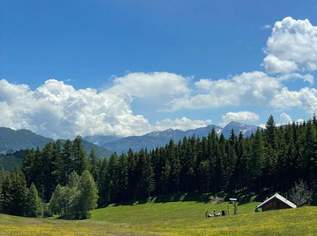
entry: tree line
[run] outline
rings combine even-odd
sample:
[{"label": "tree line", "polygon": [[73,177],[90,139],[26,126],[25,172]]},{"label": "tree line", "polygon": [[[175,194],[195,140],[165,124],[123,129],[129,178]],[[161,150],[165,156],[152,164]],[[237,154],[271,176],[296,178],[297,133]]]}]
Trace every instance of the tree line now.
[{"label": "tree line", "polygon": [[89,211],[93,209],[97,206],[98,192],[97,186],[93,177],[89,171],[89,162],[83,149],[80,136],[73,141],[59,141],[47,144],[42,150],[39,149],[26,151],[23,163],[22,168],[11,172],[0,171],[0,212],[3,213],[24,216],[50,216],[54,214],[66,219],[84,219],[89,217]]},{"label": "tree line", "polygon": [[[65,218],[86,218],[90,209],[94,209],[97,200],[98,207],[102,207],[112,203],[128,203],[146,199],[152,196],[172,195],[177,193],[220,194],[227,196],[236,196],[242,193],[246,195],[258,195],[276,192],[287,193],[299,181],[305,183],[316,199],[317,187],[317,121],[315,117],[311,120],[301,123],[294,123],[277,127],[271,115],[264,129],[259,129],[250,137],[243,137],[243,133],[237,134],[232,133],[228,140],[214,130],[206,137],[186,137],[178,143],[171,141],[167,145],[149,151],[145,149],[137,152],[129,151],[120,155],[114,154],[109,158],[97,159],[93,150],[88,155],[83,150],[80,136],[73,141],[59,141],[48,144],[41,150],[27,150],[19,176],[23,179],[22,185],[29,190],[36,188],[37,193],[42,202],[49,203],[49,211]],[[1,192],[0,199],[6,194],[5,182],[1,176],[0,181]],[[5,179],[12,179],[14,174],[6,174]],[[81,208],[86,197],[85,207]],[[2,202],[0,210],[4,212]]]},{"label": "tree line", "polygon": [[226,196],[252,196],[257,195],[266,197],[273,192],[279,192],[287,195],[296,182],[303,182],[313,193],[317,194],[317,121],[315,117],[310,121],[302,123],[294,123],[277,127],[272,116],[270,116],[264,129],[259,129],[250,137],[244,138],[242,133],[235,135],[232,130],[231,136],[226,140],[222,134],[218,135],[214,129],[207,137],[186,137],[178,143],[171,141],[168,145],[150,151],[144,150],[135,153],[131,150],[125,154],[119,155],[113,154],[111,158],[100,161],[93,172],[99,186],[99,202],[100,206],[115,202],[130,202],[148,198],[146,197],[174,194],[181,192],[186,193],[196,193],[200,194],[207,193],[215,195],[221,193]]}]

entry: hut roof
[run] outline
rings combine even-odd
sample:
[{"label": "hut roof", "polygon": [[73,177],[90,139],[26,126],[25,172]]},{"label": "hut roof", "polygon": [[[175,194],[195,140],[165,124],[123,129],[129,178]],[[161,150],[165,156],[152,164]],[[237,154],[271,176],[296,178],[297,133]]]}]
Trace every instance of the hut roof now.
[{"label": "hut roof", "polygon": [[295,204],[288,200],[284,197],[277,193],[274,194],[274,195],[264,201],[256,207],[256,209],[260,208],[267,203],[273,199],[276,198],[281,201],[287,205],[292,208],[297,208],[297,206]]}]

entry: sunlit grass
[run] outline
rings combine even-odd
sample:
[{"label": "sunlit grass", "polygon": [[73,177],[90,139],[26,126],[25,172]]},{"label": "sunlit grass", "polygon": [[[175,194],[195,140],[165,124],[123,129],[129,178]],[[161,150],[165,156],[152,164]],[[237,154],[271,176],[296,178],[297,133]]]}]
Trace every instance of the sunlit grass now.
[{"label": "sunlit grass", "polygon": [[238,210],[238,215],[204,219],[204,214],[206,210],[220,210],[229,208],[232,214],[232,206],[226,203],[217,204],[192,202],[173,202],[169,203],[150,203],[133,206],[113,206],[93,211],[91,219],[79,221],[68,221],[56,219],[41,219],[17,217],[5,215],[0,215],[0,235],[44,236],[62,236],[67,235],[71,236],[92,235],[96,236],[103,235],[213,235],[317,235],[317,207],[307,207],[296,209],[274,211],[259,213],[254,212],[255,203],[250,203],[240,206]]}]

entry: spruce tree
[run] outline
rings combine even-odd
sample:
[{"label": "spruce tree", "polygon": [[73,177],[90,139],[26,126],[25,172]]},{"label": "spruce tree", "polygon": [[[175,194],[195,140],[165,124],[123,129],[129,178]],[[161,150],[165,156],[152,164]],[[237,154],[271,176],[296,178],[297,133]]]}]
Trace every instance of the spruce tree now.
[{"label": "spruce tree", "polygon": [[92,176],[89,172],[89,171],[85,170],[81,176],[80,178],[79,193],[77,196],[76,202],[76,206],[74,206],[75,210],[75,214],[77,219],[84,219],[89,218],[90,214],[89,215],[89,211],[95,208],[96,208],[97,204],[98,196],[98,192],[97,187]]},{"label": "spruce tree", "polygon": [[41,200],[39,196],[38,192],[35,185],[32,183],[29,189],[27,196],[27,204],[26,215],[29,216],[34,217],[38,216],[42,214],[41,204]]},{"label": "spruce tree", "polygon": [[26,181],[24,176],[22,172],[16,171],[14,171],[8,176],[7,177],[3,184],[2,188],[1,199],[1,204],[3,213],[21,216],[25,216],[27,212],[27,202],[28,190],[26,186]]},{"label": "spruce tree", "polygon": [[261,187],[261,179],[262,173],[264,166],[264,144],[262,136],[262,132],[258,129],[255,134],[253,139],[251,142],[251,153],[248,165],[248,170],[250,178],[251,183],[250,184],[251,189],[255,190],[259,190]]},{"label": "spruce tree", "polygon": [[77,136],[74,140],[72,146],[73,164],[73,170],[77,172],[80,176],[83,172],[83,171],[87,169],[88,165],[85,155],[85,152],[82,145],[82,140],[80,136]]},{"label": "spruce tree", "polygon": [[138,195],[139,199],[145,199],[151,195],[154,189],[154,175],[153,169],[151,165],[151,162],[147,154],[146,150],[141,150],[137,163],[138,181],[137,187],[138,191]]},{"label": "spruce tree", "polygon": [[180,170],[180,162],[179,158],[177,154],[176,146],[172,140],[171,140],[167,148],[168,149],[168,153],[167,153],[170,166],[170,171],[169,175],[170,179],[169,180],[169,184],[168,189],[169,187],[169,192],[178,192],[179,190],[180,178],[179,180]]},{"label": "spruce tree", "polygon": [[97,180],[98,168],[98,160],[96,156],[95,150],[96,149],[92,148],[89,155],[89,170],[92,175],[93,176],[95,180]]},{"label": "spruce tree", "polygon": [[118,164],[119,173],[118,174],[118,187],[117,185],[118,191],[118,201],[121,202],[126,202],[129,200],[129,196],[127,195],[128,185],[128,165],[127,158],[126,156],[122,154],[119,159]]},{"label": "spruce tree", "polygon": [[67,182],[70,174],[75,170],[73,166],[73,159],[72,147],[72,143],[70,140],[66,140],[63,146],[62,151],[62,158],[63,162],[61,164],[60,168],[62,168],[61,174],[61,180],[60,184],[65,185]]}]

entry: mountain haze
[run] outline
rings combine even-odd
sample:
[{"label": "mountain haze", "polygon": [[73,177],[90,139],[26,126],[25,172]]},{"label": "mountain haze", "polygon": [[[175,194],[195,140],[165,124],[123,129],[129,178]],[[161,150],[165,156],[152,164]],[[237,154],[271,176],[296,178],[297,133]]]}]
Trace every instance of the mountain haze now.
[{"label": "mountain haze", "polygon": [[257,126],[248,125],[237,122],[230,122],[223,128],[215,125],[211,125],[204,127],[189,130],[185,131],[179,130],[169,129],[162,131],[157,131],[149,133],[144,135],[138,136],[119,137],[115,136],[106,136],[98,135],[94,136],[84,137],[84,139],[101,146],[107,149],[118,153],[127,152],[130,148],[134,151],[138,151],[145,147],[149,150],[154,148],[166,145],[171,139],[177,142],[185,137],[189,137],[193,136],[204,137],[208,135],[214,128],[218,134],[223,134],[227,139],[231,134],[232,129],[237,136],[241,132],[246,137],[248,137],[257,130]]},{"label": "mountain haze", "polygon": [[1,127],[0,128],[0,153],[2,153],[13,152],[25,149],[37,148],[37,147],[41,148],[46,144],[53,141],[53,139],[47,138],[36,134],[29,130],[24,129],[18,130],[14,130],[9,128]]},{"label": "mountain haze", "polygon": [[[53,139],[42,136],[35,133],[29,130],[23,129],[19,130],[15,130],[8,128],[0,127],[0,153],[2,154],[13,153],[17,151],[35,148],[43,148],[47,144],[54,141]],[[104,148],[83,139],[82,143],[84,150],[88,153],[93,149],[95,150],[96,156],[100,158],[103,157],[109,157],[112,152]]]}]

